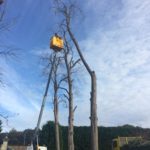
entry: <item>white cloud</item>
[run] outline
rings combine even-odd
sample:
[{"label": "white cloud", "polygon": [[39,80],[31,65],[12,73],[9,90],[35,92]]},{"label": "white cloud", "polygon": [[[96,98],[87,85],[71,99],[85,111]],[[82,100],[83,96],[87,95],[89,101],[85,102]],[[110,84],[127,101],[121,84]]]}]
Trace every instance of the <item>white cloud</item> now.
[{"label": "white cloud", "polygon": [[123,1],[124,9],[120,11],[122,18],[118,18],[116,27],[109,28],[103,32],[99,27],[92,34],[91,32],[89,36],[86,40],[81,42],[82,48],[86,50],[84,53],[89,63],[95,69],[97,74],[98,88],[98,110],[99,124],[104,125],[116,125],[130,123],[137,125],[141,125],[145,127],[149,126],[150,119],[148,117],[150,113],[149,108],[149,101],[150,97],[149,93],[150,89],[150,83],[149,79],[150,73],[149,69],[150,67],[150,45],[149,47],[150,39],[150,28],[149,30],[150,22],[149,12],[150,8],[150,1]]},{"label": "white cloud", "polygon": [[[38,83],[32,83],[30,86],[23,78],[25,77],[20,76],[19,73],[18,73],[7,64],[3,62],[3,67],[5,68],[5,72],[4,76],[5,80],[7,83],[4,88],[0,88],[0,106],[6,110],[3,113],[4,116],[10,116],[10,118],[8,118],[8,126],[4,119],[3,122],[3,131],[7,131],[11,129],[12,128],[16,128],[17,130],[21,130],[27,128],[34,128],[36,125],[38,117],[41,104],[42,97],[43,95],[38,88]],[[43,120],[42,118],[41,126],[46,120],[50,120],[48,119],[53,117],[48,109],[44,111]]]}]

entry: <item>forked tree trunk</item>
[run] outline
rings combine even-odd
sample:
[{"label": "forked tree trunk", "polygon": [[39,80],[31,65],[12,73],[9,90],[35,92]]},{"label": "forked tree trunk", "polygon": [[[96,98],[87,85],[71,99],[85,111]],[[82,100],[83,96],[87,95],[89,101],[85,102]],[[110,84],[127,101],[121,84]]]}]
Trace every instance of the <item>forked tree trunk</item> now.
[{"label": "forked tree trunk", "polygon": [[90,116],[91,122],[91,150],[97,150],[99,149],[98,144],[98,134],[97,119],[98,121],[97,114],[97,92],[96,77],[95,72],[91,70],[91,69],[85,60],[83,56],[77,41],[74,36],[70,28],[69,18],[66,19],[67,30],[77,50],[81,60],[82,60],[83,63],[87,70],[90,75],[91,79],[91,99],[90,97],[91,105],[91,112]]}]

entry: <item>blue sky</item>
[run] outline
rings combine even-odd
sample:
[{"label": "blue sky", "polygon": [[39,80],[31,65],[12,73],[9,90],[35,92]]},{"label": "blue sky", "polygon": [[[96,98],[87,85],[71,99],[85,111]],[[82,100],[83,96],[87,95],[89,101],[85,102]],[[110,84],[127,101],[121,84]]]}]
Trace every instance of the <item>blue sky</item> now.
[{"label": "blue sky", "polygon": [[[77,38],[85,56],[91,67],[95,70],[97,75],[98,93],[97,97],[98,101],[98,124],[106,126],[114,126],[126,124],[131,124],[149,128],[150,120],[149,116],[150,114],[149,104],[150,96],[150,38],[150,2],[147,0],[100,0],[85,0],[81,2],[78,0],[78,4],[81,8],[83,12],[80,17],[75,18],[72,28]],[[13,128],[20,130],[27,128],[35,128],[42,98],[44,91],[46,79],[42,75],[42,66],[39,59],[39,55],[46,52],[50,52],[49,47],[49,40],[52,35],[57,30],[57,23],[60,18],[55,16],[51,9],[52,7],[51,2],[47,0],[28,0],[24,1],[20,0],[7,0],[6,15],[4,21],[8,21],[15,20],[9,32],[7,30],[0,35],[1,44],[5,45],[6,44],[20,49],[18,52],[18,57],[17,61],[1,59],[0,62],[0,66],[3,70],[4,74],[5,87],[0,89],[0,112],[10,115],[14,114],[14,117],[10,117],[8,126],[4,120],[3,127],[4,131],[7,131]],[[77,88],[75,98],[75,105],[78,105],[75,115],[75,125],[90,125],[89,115],[90,109],[89,105],[90,91],[90,81],[84,70],[82,70],[81,75],[82,78],[78,78]],[[51,119],[53,120],[53,110],[51,104],[51,90],[50,90],[45,109],[42,124]],[[61,107],[60,114],[60,123],[66,125],[67,123],[67,109]]]}]

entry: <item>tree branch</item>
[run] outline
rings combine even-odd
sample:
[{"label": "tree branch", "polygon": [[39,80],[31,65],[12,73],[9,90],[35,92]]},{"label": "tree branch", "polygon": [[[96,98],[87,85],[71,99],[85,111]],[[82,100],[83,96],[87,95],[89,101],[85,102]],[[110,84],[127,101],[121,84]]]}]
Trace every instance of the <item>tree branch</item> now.
[{"label": "tree branch", "polygon": [[58,88],[61,89],[65,91],[66,91],[67,94],[69,94],[69,92],[66,88],[60,87]]},{"label": "tree branch", "polygon": [[77,108],[77,105],[76,105],[73,110],[74,113]]},{"label": "tree branch", "polygon": [[74,68],[76,65],[77,64],[82,60],[80,59],[76,60],[71,66],[71,68]]}]

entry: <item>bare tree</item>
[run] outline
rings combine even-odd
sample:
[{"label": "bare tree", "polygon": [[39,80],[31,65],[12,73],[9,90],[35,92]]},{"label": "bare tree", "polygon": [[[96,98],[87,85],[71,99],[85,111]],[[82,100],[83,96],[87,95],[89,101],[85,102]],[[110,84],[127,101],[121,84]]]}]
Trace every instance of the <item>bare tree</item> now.
[{"label": "bare tree", "polygon": [[[55,127],[55,132],[56,146],[56,150],[60,150],[60,145],[59,126],[59,114],[58,116],[59,110],[59,103],[61,101],[65,102],[64,98],[67,99],[68,103],[68,109],[69,113],[68,120],[68,150],[74,150],[74,122],[74,112],[76,108],[73,103],[73,83],[72,77],[73,69],[77,64],[79,61],[79,59],[75,61],[73,61],[73,57],[71,53],[71,49],[64,33],[65,45],[65,46],[63,50],[63,56],[59,57],[57,57],[55,63],[53,71],[53,77],[54,95],[54,109]],[[60,64],[64,61],[65,63],[65,67],[62,68],[67,70],[58,78],[59,75],[58,70],[60,66],[61,68]],[[58,94],[59,96],[59,90],[63,90],[65,92],[63,95],[64,97],[59,101]],[[64,81],[65,83],[65,85],[61,86],[61,85]]]},{"label": "bare tree", "polygon": [[59,127],[59,106],[58,93],[59,87],[61,83],[61,79],[58,84],[58,78],[57,80],[58,74],[58,69],[61,59],[58,57],[55,62],[53,72],[53,84],[54,94],[53,98],[54,106],[54,112],[55,128],[55,136],[56,150],[60,150],[60,142]]},{"label": "bare tree", "polygon": [[7,0],[0,0],[0,33],[1,35],[3,31],[10,31],[10,29],[16,22],[18,17],[14,17],[8,20],[7,19],[6,13],[7,9],[6,8],[7,4]]},{"label": "bare tree", "polygon": [[78,59],[75,61],[74,61],[72,49],[66,37],[66,33],[64,29],[63,31],[64,45],[64,57],[66,68],[67,74],[68,90],[67,92],[68,96],[66,96],[68,100],[69,111],[68,124],[68,150],[74,150],[74,112],[77,106],[75,107],[74,107],[73,90],[73,82],[72,75],[74,67],[79,63],[80,59]]},{"label": "bare tree", "polygon": [[76,12],[78,11],[76,5],[70,1],[67,3],[62,0],[58,0],[54,2],[56,10],[56,11],[62,15],[63,17],[63,21],[61,23],[62,26],[64,26],[70,37],[75,46],[78,53],[84,65],[90,76],[91,80],[91,96],[90,100],[91,104],[90,109],[91,107],[91,112],[90,116],[91,122],[91,150],[97,150],[99,149],[98,144],[98,134],[97,119],[98,121],[97,114],[97,93],[96,76],[95,71],[92,70],[86,61],[83,55],[79,45],[71,29],[71,22],[73,17],[75,13]]},{"label": "bare tree", "polygon": [[[10,31],[10,29],[16,21],[16,18],[12,18],[11,20],[6,21],[6,6],[7,2],[6,0],[4,1],[5,0],[0,0],[0,35],[5,31]],[[1,43],[0,46],[0,55],[1,57],[5,57],[5,58],[9,56],[9,57],[16,56],[16,53],[15,55],[16,48],[12,47],[13,46],[6,45]]]},{"label": "bare tree", "polygon": [[[57,57],[55,63],[53,71],[53,79],[54,97],[54,109],[55,127],[56,145],[56,149],[58,150],[60,149],[59,132],[59,124],[58,117],[59,109],[58,111],[59,105],[57,104],[61,101],[67,103],[66,102],[67,99],[68,103],[68,109],[69,113],[68,120],[68,150],[74,150],[74,114],[76,107],[78,106],[74,107],[73,90],[73,81],[72,76],[74,72],[76,65],[79,63],[80,59],[74,60],[73,52],[69,42],[68,41],[66,37],[66,32],[62,29],[64,41],[64,48],[62,53],[60,55],[62,56]],[[61,100],[58,98],[59,92],[61,90],[63,90],[63,92],[60,92],[63,96],[61,96]],[[59,77],[59,69],[63,70],[64,71]],[[50,59],[50,63],[51,65],[51,61]],[[48,67],[49,65],[45,66]],[[63,64],[62,66],[60,65]],[[47,59],[48,61],[48,58]]]},{"label": "bare tree", "polygon": [[[44,58],[42,58],[45,62],[45,60],[48,61],[48,66],[47,64],[45,68],[44,69],[45,74],[47,72],[47,68],[49,68],[53,66],[52,71],[52,78],[51,76],[53,83],[53,97],[54,113],[55,130],[55,138],[56,150],[60,150],[60,141],[59,124],[59,101],[60,103],[59,98],[59,90],[64,89],[62,90],[66,89],[65,90],[66,93],[67,89],[63,88],[62,86],[61,88],[61,83],[66,80],[67,77],[63,74],[59,74],[59,70],[61,66],[60,67],[61,63],[61,62],[64,58],[60,56],[58,56],[57,52],[53,52],[56,54],[53,55],[52,53],[49,57],[48,55],[42,57]],[[55,56],[55,60],[54,58]]]},{"label": "bare tree", "polygon": [[69,98],[68,96],[69,107],[69,111],[68,126],[68,150],[74,150],[74,130],[73,125],[74,119],[73,104],[73,98],[72,87],[72,83],[71,70],[71,66],[69,65],[68,56],[69,49],[68,46],[66,39],[65,42],[67,50],[64,49],[65,57],[65,61],[67,72],[67,77],[68,75],[67,81],[68,79],[68,94]]},{"label": "bare tree", "polygon": [[[0,35],[2,35],[4,31],[10,31],[10,29],[16,21],[16,18],[12,18],[11,20],[6,21],[6,6],[7,0],[0,0]],[[16,51],[20,50],[19,49],[11,45],[7,45],[2,43],[1,41],[0,44],[0,56],[1,60],[3,58],[7,59],[9,58],[13,58],[13,59],[17,57],[16,52]],[[2,86],[3,82],[3,78],[2,80],[3,75],[2,68],[0,68],[0,83]]]},{"label": "bare tree", "polygon": [[[12,18],[12,20],[8,20],[8,21],[5,20],[6,16],[5,13],[6,15],[6,6],[7,0],[0,0],[0,36],[2,35],[4,31],[9,31],[10,27],[12,27],[12,25],[16,22],[16,18]],[[8,58],[14,58],[12,59],[16,58],[15,59],[17,58],[17,54],[16,53],[19,49],[13,46],[2,44],[1,40],[0,42],[0,59],[7,59],[8,61]],[[17,115],[15,114],[7,115],[0,112],[0,118],[1,118],[6,121],[7,126],[9,126],[8,123],[9,118],[11,117],[15,117]],[[4,82],[3,75],[4,77],[3,71],[3,67],[4,66],[0,67],[0,86],[1,88],[4,84]]]},{"label": "bare tree", "polygon": [[5,122],[6,126],[9,127],[10,127],[9,123],[9,119],[12,118],[13,118],[19,115],[19,113],[16,113],[8,115],[2,112],[0,112],[0,121]]},{"label": "bare tree", "polygon": [[60,143],[59,128],[59,117],[58,119],[59,115],[58,117],[59,113],[58,115],[59,111],[58,113],[59,109],[58,100],[58,87],[59,89],[57,79],[57,73],[58,65],[59,61],[57,64],[55,62],[54,71],[54,86],[53,84],[54,88],[54,99],[53,97],[54,104],[54,113],[55,127],[55,136],[56,150],[60,150]]}]

